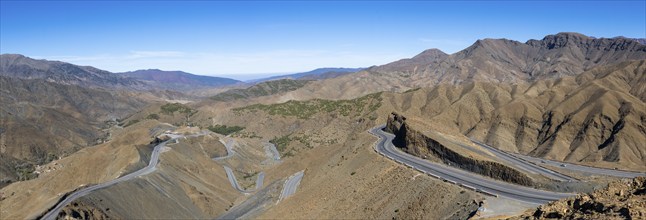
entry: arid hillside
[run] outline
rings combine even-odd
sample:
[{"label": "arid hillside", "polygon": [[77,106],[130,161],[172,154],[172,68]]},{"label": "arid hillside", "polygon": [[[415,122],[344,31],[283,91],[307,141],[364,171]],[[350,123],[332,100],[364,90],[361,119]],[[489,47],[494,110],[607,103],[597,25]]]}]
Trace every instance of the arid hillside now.
[{"label": "arid hillside", "polygon": [[75,65],[57,61],[38,60],[20,55],[2,54],[0,60],[0,136],[0,187],[18,180],[27,180],[36,176],[33,172],[36,165],[43,164],[60,157],[68,155],[85,147],[102,143],[111,137],[109,128],[120,124],[120,120],[138,111],[153,102],[163,102],[167,100],[184,100],[192,97],[173,91],[149,90],[155,88],[137,79],[123,77],[116,74],[91,67]]},{"label": "arid hillside", "polygon": [[565,77],[557,79],[541,80],[531,83],[510,84],[483,82],[466,83],[461,85],[440,85],[432,88],[413,90],[402,93],[383,93],[383,105],[409,116],[424,119],[446,133],[460,133],[504,150],[551,159],[585,163],[597,166],[630,168],[636,170],[645,169],[646,153],[643,145],[646,141],[646,105],[644,101],[646,61],[641,60],[600,67],[587,71],[575,77]]},{"label": "arid hillside", "polygon": [[[75,216],[79,213],[86,215],[133,219],[173,217],[178,218],[206,218],[216,216],[230,207],[236,199],[242,196],[229,186],[223,168],[213,161],[213,157],[221,156],[226,151],[219,141],[220,136],[213,133],[208,133],[199,136],[183,138],[176,143],[169,143],[161,154],[156,170],[150,174],[103,189],[82,198],[67,206],[61,216],[67,213],[71,216]],[[153,120],[146,120],[115,131],[115,138],[106,143],[83,149],[67,157],[45,164],[37,170],[43,174],[34,179],[14,183],[0,190],[0,213],[4,218],[15,219],[36,218],[55,205],[63,195],[85,187],[115,179],[145,167],[150,160],[155,138],[167,130],[173,130],[183,134],[195,134],[195,128],[181,130],[170,125]],[[31,205],[24,206],[25,202]]]},{"label": "arid hillside", "polygon": [[117,120],[131,114],[148,103],[145,99],[136,96],[131,92],[125,91],[117,92],[100,89],[87,88],[75,85],[67,85],[50,82],[40,79],[23,79],[0,76],[0,100],[1,104],[0,111],[1,118],[0,123],[0,150],[2,182],[5,183],[30,178],[36,164],[46,163],[61,156],[68,155],[84,147],[101,143],[110,137],[108,130],[110,126],[118,124]]},{"label": "arid hillside", "polygon": [[242,89],[232,89],[218,94],[209,98],[213,100],[218,101],[230,101],[242,99],[246,99],[271,95],[283,93],[295,90],[302,87],[310,81],[304,80],[279,79],[277,80],[267,81]]}]

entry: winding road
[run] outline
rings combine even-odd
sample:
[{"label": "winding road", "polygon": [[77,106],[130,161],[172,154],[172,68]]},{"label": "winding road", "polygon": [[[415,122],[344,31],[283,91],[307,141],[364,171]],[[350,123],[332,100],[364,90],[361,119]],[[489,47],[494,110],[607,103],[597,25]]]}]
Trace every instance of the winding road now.
[{"label": "winding road", "polygon": [[281,193],[279,199],[279,201],[292,195],[295,193],[304,175],[304,170],[303,170],[294,174],[287,179],[284,185]]},{"label": "winding road", "polygon": [[539,204],[543,204],[548,202],[575,195],[570,193],[560,193],[541,190],[508,183],[496,180],[483,176],[456,168],[428,161],[408,154],[396,148],[392,143],[394,136],[381,130],[386,126],[382,125],[373,128],[368,132],[380,138],[375,145],[375,150],[384,156],[397,162],[432,176],[488,195],[505,197],[525,202]]},{"label": "winding road", "polygon": [[246,194],[249,193],[259,190],[262,187],[265,174],[262,172],[259,173],[256,181],[256,185],[255,190],[246,190],[241,187],[236,179],[232,169],[228,166],[224,166],[225,171],[230,182],[233,187],[237,190]]},{"label": "winding road", "polygon": [[77,191],[69,195],[63,200],[59,202],[56,206],[45,214],[41,219],[48,220],[55,220],[60,211],[67,205],[73,201],[90,193],[96,190],[106,188],[115,184],[133,179],[137,177],[143,176],[151,173],[155,170],[157,165],[159,161],[159,156],[166,144],[184,136],[178,135],[167,134],[171,139],[163,142],[155,146],[154,150],[153,150],[149,164],[145,167],[127,175],[106,182],[80,189]]},{"label": "winding road", "polygon": [[227,155],[226,156],[213,158],[213,160],[221,160],[226,159],[232,157],[235,153],[235,151],[233,151],[233,146],[235,143],[236,142],[232,139],[229,139],[225,141],[224,138],[220,138],[219,141],[225,146],[227,153]]},{"label": "winding road", "polygon": [[536,164],[542,164],[560,168],[563,169],[591,174],[596,175],[602,175],[618,177],[623,178],[634,178],[640,176],[646,176],[646,173],[635,172],[629,171],[610,169],[599,168],[568,163],[532,157],[524,155],[514,153],[513,155]]},{"label": "winding road", "polygon": [[[241,187],[238,182],[231,168],[223,164],[227,177],[233,188],[242,193],[247,194],[259,190],[263,185],[265,175],[264,171],[259,173],[256,181],[256,186],[254,190],[246,190]],[[218,161],[232,157],[236,153],[233,149],[233,145],[235,144],[235,140],[231,139],[225,140],[221,137],[220,142],[224,144],[227,151],[227,155],[222,157],[211,158],[215,161]]]},{"label": "winding road", "polygon": [[571,177],[534,164],[519,158],[514,155],[508,153],[493,147],[484,144],[474,140],[470,140],[474,143],[486,149],[491,152],[500,159],[504,160],[511,164],[515,167],[534,174],[540,174],[554,180],[563,181],[577,181],[577,179]]}]

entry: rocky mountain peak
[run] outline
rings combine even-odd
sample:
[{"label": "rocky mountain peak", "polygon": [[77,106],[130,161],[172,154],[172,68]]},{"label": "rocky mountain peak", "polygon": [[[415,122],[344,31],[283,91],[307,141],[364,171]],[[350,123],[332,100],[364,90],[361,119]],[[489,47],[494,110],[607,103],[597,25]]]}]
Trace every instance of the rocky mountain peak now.
[{"label": "rocky mountain peak", "polygon": [[577,33],[569,32],[563,32],[553,35],[549,35],[540,40],[529,40],[526,44],[536,47],[544,48],[549,50],[567,47],[576,47],[588,49],[600,49],[606,51],[612,50],[613,51],[646,51],[646,47],[634,39],[621,37],[609,38],[596,38]]},{"label": "rocky mountain peak", "polygon": [[527,44],[534,46],[544,47],[548,49],[555,49],[564,47],[569,46],[577,46],[585,43],[594,39],[585,35],[577,33],[571,32],[563,32],[553,35],[549,35],[545,36],[542,40],[528,40]]},{"label": "rocky mountain peak", "polygon": [[431,64],[439,62],[443,60],[449,56],[449,55],[438,49],[432,48],[434,49],[428,49],[411,58],[403,59],[380,66],[371,67],[370,70],[381,72],[410,72],[419,69],[425,68]]},{"label": "rocky mountain peak", "polygon": [[413,57],[413,59],[426,58],[426,57],[439,58],[444,57],[449,55],[440,50],[436,48],[431,48],[433,49],[428,49]]}]

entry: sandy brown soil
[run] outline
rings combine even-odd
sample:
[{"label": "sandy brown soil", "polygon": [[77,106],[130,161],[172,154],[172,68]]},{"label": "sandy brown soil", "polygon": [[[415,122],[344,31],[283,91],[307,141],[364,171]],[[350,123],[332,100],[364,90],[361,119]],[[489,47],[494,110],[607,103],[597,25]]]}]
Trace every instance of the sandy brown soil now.
[{"label": "sandy brown soil", "polygon": [[479,201],[482,197],[472,192],[465,191],[458,187],[447,184],[395,163],[376,154],[371,148],[376,138],[364,132],[357,134],[356,140],[350,141],[343,145],[334,145],[312,149],[287,160],[276,169],[285,169],[284,176],[301,169],[306,169],[304,177],[296,194],[280,203],[259,218],[286,218],[297,219],[330,218],[446,218],[453,216],[462,216],[469,213],[473,208],[474,201]]}]

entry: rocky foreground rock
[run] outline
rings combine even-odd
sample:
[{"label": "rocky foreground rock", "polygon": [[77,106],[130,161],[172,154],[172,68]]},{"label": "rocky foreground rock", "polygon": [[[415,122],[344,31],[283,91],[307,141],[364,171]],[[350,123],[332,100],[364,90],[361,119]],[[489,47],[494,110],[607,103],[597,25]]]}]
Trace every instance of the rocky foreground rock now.
[{"label": "rocky foreground rock", "polygon": [[531,210],[525,214],[515,219],[646,219],[646,177],[638,177],[631,180],[623,180],[610,183],[608,187],[588,194],[581,194],[572,198],[557,201],[546,204],[539,207],[535,210]]}]

